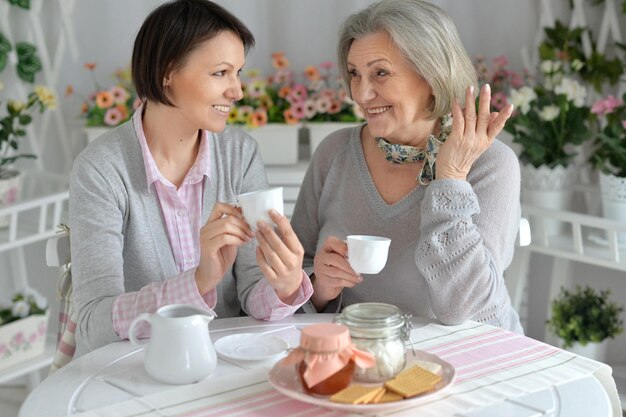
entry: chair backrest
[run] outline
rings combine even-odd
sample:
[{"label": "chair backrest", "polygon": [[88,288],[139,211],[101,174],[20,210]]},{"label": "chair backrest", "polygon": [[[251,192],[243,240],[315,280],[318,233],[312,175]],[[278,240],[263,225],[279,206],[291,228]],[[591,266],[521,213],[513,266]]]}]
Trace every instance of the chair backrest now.
[{"label": "chair backrest", "polygon": [[70,239],[69,234],[63,233],[48,239],[46,246],[46,262],[49,267],[59,267],[67,265],[70,261]]},{"label": "chair backrest", "polygon": [[525,218],[521,218],[518,233],[518,237],[516,241],[516,247],[512,261],[508,268],[504,273],[505,283],[509,292],[513,306],[516,311],[521,312],[524,294],[527,283],[527,276],[530,254],[530,250],[524,247],[531,245],[531,231],[529,221]]},{"label": "chair backrest", "polygon": [[49,239],[46,244],[46,262],[49,267],[59,267],[63,270],[57,286],[57,296],[60,306],[58,322],[57,349],[50,370],[51,374],[72,360],[75,350],[75,333],[76,323],[72,316],[73,314],[71,299],[72,293],[70,238],[69,229],[65,226],[63,232]]}]

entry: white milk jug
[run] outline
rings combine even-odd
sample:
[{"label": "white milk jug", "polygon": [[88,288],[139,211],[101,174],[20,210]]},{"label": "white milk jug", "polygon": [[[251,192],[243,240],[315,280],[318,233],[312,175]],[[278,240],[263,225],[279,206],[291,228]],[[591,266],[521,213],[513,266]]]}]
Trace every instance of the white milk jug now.
[{"label": "white milk jug", "polygon": [[[147,373],[158,381],[171,384],[187,384],[196,382],[205,378],[213,372],[217,364],[216,352],[209,335],[208,323],[216,316],[212,310],[204,310],[193,305],[181,304],[174,304],[161,307],[153,314],[143,313],[133,320],[129,329],[129,339],[134,345],[145,346],[144,365]],[[135,335],[137,326],[142,320],[151,324],[151,335],[149,341],[139,341]]]}]

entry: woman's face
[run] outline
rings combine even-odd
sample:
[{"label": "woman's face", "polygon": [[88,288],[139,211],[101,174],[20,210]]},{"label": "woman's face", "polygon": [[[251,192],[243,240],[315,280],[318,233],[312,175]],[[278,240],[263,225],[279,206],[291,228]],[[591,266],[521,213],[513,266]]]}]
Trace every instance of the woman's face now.
[{"label": "woman's face", "polygon": [[382,31],[369,34],[352,42],[347,59],[347,66],[351,76],[351,90],[353,98],[363,110],[370,133],[376,137],[384,137],[396,143],[410,144],[416,141],[418,133],[424,129],[418,129],[419,123],[424,121],[429,115],[428,106],[431,100],[432,90],[426,82],[414,69],[394,43],[386,32]]},{"label": "woman's face", "polygon": [[189,122],[191,129],[203,129],[215,132],[220,132],[224,129],[232,103],[243,97],[239,75],[245,61],[244,47],[240,38],[234,33],[230,31],[226,31],[198,45],[196,49],[190,52],[182,66],[171,73],[168,78],[169,85],[166,89],[169,98],[175,104],[185,120]]}]

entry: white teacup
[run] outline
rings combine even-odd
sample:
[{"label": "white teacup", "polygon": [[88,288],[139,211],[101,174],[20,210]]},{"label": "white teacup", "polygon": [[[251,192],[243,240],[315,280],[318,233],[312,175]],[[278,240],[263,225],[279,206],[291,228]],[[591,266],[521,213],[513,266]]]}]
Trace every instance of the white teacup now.
[{"label": "white teacup", "polygon": [[352,235],[347,236],[348,254],[348,260],[350,265],[354,271],[360,274],[377,274],[383,269],[387,261],[391,239],[385,237],[361,235]]},{"label": "white teacup", "polygon": [[260,219],[269,225],[274,224],[269,215],[269,210],[274,209],[282,215],[284,213],[283,192],[283,187],[269,189],[241,194],[237,196],[238,201],[242,209],[243,216],[252,229],[256,231],[256,224]]}]

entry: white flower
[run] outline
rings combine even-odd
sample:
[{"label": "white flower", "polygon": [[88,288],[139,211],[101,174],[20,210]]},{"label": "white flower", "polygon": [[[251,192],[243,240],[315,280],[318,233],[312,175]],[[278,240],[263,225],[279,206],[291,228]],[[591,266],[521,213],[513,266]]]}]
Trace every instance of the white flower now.
[{"label": "white flower", "polygon": [[546,121],[550,121],[554,119],[558,116],[560,112],[560,108],[558,106],[554,105],[548,105],[541,109],[540,113],[539,111],[539,116],[542,120]]},{"label": "white flower", "polygon": [[525,86],[517,90],[515,89],[511,89],[511,95],[508,100],[512,104],[521,111],[522,114],[527,114],[530,109],[530,103],[538,97],[535,92],[531,87]]},{"label": "white flower", "polygon": [[554,61],[546,60],[541,63],[541,69],[542,73],[547,74],[551,74],[557,72],[561,69],[561,63],[558,61]]},{"label": "white flower", "polygon": [[576,72],[580,71],[584,65],[584,64],[581,60],[577,59],[576,58],[573,62],[572,60],[571,66],[572,70]]},{"label": "white flower", "polygon": [[576,107],[580,107],[584,106],[587,92],[584,86],[576,81],[570,78],[563,78],[560,84],[555,87],[555,93],[565,95],[569,101],[572,101]]},{"label": "white flower", "polygon": [[40,294],[38,292],[37,294],[33,296],[36,307],[39,309],[44,310],[48,307],[48,303],[46,298]]},{"label": "white flower", "polygon": [[29,304],[25,301],[24,300],[20,300],[20,301],[15,302],[12,307],[11,312],[13,316],[21,318],[28,316],[30,312],[30,308]]}]

